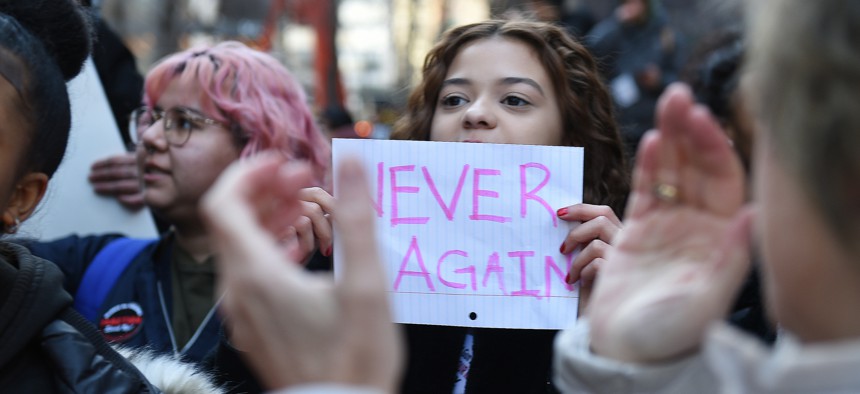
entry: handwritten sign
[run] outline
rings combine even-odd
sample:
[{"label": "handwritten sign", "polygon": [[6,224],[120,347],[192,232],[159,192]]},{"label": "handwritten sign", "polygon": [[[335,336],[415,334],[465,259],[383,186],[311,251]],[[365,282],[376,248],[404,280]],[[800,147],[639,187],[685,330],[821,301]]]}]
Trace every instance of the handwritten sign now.
[{"label": "handwritten sign", "polygon": [[[388,284],[396,321],[403,323],[504,328],[561,329],[575,321],[579,289],[564,283],[573,256],[562,255],[558,249],[573,225],[556,217],[557,209],[581,202],[583,155],[582,148],[433,142],[335,139],[333,143],[334,167],[346,156],[362,158],[370,179],[381,258],[389,278]],[[335,269],[350,257],[336,251]],[[350,198],[340,195],[335,189],[335,198]]]}]

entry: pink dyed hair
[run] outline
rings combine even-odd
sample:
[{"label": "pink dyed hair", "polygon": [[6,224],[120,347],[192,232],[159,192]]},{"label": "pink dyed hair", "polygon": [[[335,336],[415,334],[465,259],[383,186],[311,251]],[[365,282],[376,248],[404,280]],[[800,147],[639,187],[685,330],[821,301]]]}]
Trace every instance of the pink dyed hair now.
[{"label": "pink dyed hair", "polygon": [[324,186],[330,158],[330,145],[317,127],[306,101],[306,96],[302,87],[282,64],[270,55],[250,48],[239,42],[228,41],[209,47],[198,47],[171,55],[161,60],[146,76],[143,101],[148,106],[153,106],[170,83],[177,78],[195,80],[201,87],[205,96],[201,103],[205,114],[230,125],[236,136],[237,144],[245,143],[240,157],[248,157],[265,150],[277,150],[292,160],[306,160],[311,164],[318,184]]}]

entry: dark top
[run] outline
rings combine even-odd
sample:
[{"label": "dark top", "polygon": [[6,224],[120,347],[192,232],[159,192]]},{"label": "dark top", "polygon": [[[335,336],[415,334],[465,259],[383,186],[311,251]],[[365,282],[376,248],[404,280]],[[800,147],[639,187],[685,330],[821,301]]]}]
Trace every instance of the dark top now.
[{"label": "dark top", "polygon": [[[172,274],[170,269],[174,242],[174,234],[168,233],[152,244],[143,249],[131,262],[117,280],[98,310],[98,321],[94,322],[108,341],[132,347],[147,347],[154,351],[169,354],[181,354],[186,361],[200,361],[214,348],[218,340],[220,321],[217,313],[213,313],[208,322],[200,328],[200,333],[192,343],[183,345],[174,344],[176,340],[172,325],[174,307]],[[114,234],[93,236],[71,236],[48,242],[23,242],[33,254],[55,262],[66,276],[64,287],[70,294],[75,294],[86,270],[96,256],[107,244],[121,236]]]},{"label": "dark top", "polygon": [[185,346],[193,336],[197,329],[205,320],[210,313],[214,313],[213,308],[215,304],[215,259],[211,256],[202,262],[198,262],[178,245],[174,245],[172,269],[173,305],[172,326],[176,337],[177,347],[181,348]]},{"label": "dark top", "polygon": [[31,255],[26,249],[14,244],[0,243],[0,385],[4,392],[27,393],[70,393],[74,392],[109,393],[158,393],[132,365],[108,346],[92,326],[71,308],[72,298],[62,287],[63,276],[59,269],[49,262]]}]

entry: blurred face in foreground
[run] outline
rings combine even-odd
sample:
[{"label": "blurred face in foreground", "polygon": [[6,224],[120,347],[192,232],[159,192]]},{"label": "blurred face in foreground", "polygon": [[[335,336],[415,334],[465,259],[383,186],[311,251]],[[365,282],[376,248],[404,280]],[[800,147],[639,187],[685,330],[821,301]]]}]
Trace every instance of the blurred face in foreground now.
[{"label": "blurred face in foreground", "polygon": [[759,211],[756,222],[759,242],[763,258],[762,269],[769,311],[773,320],[803,340],[825,340],[834,334],[821,324],[827,315],[833,314],[828,301],[823,298],[829,298],[840,279],[838,272],[831,268],[844,262],[840,246],[818,210],[814,207],[792,172],[788,171],[773,147],[767,132],[758,132],[754,157],[754,192]]}]

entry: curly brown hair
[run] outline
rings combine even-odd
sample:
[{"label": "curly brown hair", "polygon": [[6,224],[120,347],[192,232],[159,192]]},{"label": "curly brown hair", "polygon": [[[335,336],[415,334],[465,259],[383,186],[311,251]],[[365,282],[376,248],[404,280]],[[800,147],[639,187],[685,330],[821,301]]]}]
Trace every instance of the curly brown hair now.
[{"label": "curly brown hair", "polygon": [[609,206],[621,217],[629,190],[629,176],[618,128],[614,118],[611,97],[599,74],[595,60],[585,47],[570,36],[562,29],[552,24],[525,20],[506,20],[498,19],[461,26],[448,30],[425,58],[422,80],[410,95],[405,114],[395,125],[391,138],[403,140],[428,140],[438,97],[449,68],[462,47],[473,41],[495,37],[501,37],[518,40],[532,47],[551,78],[564,77],[565,84],[558,81],[555,86],[563,126],[562,145],[585,147],[584,202]]}]

